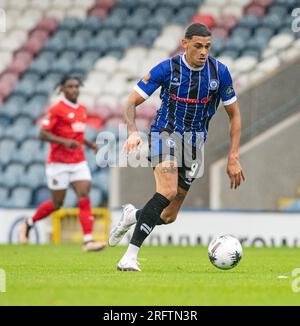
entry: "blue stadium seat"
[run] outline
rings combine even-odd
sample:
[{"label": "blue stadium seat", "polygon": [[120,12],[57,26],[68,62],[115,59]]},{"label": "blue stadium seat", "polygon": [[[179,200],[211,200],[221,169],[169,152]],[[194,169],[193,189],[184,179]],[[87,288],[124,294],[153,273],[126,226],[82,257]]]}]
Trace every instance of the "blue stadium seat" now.
[{"label": "blue stadium seat", "polygon": [[[39,81],[41,77],[39,73],[29,72],[31,71],[26,71],[22,76],[21,81],[29,81],[33,83],[37,83]],[[45,57],[44,59],[46,59]]]},{"label": "blue stadium seat", "polygon": [[23,80],[19,82],[13,92],[13,95],[21,96],[27,99],[32,95],[34,91],[37,83],[30,80]]},{"label": "blue stadium seat", "polygon": [[35,190],[33,194],[32,203],[34,206],[38,206],[45,201],[51,199],[51,195],[50,190],[46,187],[40,187],[36,189]]},{"label": "blue stadium seat", "polygon": [[109,169],[103,168],[105,169],[99,169],[101,170],[94,173],[92,178],[93,184],[94,185],[101,189],[105,195],[105,197],[107,197],[109,190]]},{"label": "blue stadium seat", "polygon": [[234,28],[231,34],[231,37],[236,37],[236,36],[240,37],[244,39],[248,39],[251,35],[252,34],[252,30],[250,28],[244,27],[236,27],[238,28]]},{"label": "blue stadium seat", "polygon": [[281,17],[276,14],[272,14],[265,16],[262,20],[261,26],[268,27],[275,31],[276,31],[280,28],[282,23],[281,21]]},{"label": "blue stadium seat", "polygon": [[72,32],[81,27],[82,23],[83,22],[79,19],[74,17],[66,17],[66,18],[62,20],[57,29],[57,31],[66,30],[72,31]]},{"label": "blue stadium seat", "polygon": [[123,27],[123,21],[119,18],[121,17],[111,16],[104,21],[103,22],[103,26],[104,28],[112,30],[117,31]]},{"label": "blue stadium seat", "polygon": [[0,186],[0,208],[4,202],[5,203],[8,199],[9,195],[9,189],[3,185],[4,186]]},{"label": "blue stadium seat", "polygon": [[28,129],[21,125],[17,124],[13,124],[10,128],[6,129],[5,135],[8,137],[14,138],[15,140],[19,142],[24,140],[27,134]]},{"label": "blue stadium seat", "polygon": [[78,202],[76,194],[72,188],[69,188],[67,191],[67,192],[63,205],[63,207],[68,208],[72,207],[76,207]]},{"label": "blue stadium seat", "polygon": [[65,50],[73,51],[79,53],[83,52],[85,49],[86,41],[85,39],[77,38],[70,38],[66,43],[63,48]]},{"label": "blue stadium seat", "polygon": [[91,171],[92,172],[96,171],[98,168],[96,161],[96,157],[94,152],[90,150],[86,150],[85,155],[86,153],[86,158]]},{"label": "blue stadium seat", "polygon": [[258,16],[250,14],[251,15],[246,15],[242,16],[240,20],[238,25],[239,27],[243,27],[248,28],[253,30],[259,26],[261,22],[261,20]]},{"label": "blue stadium seat", "polygon": [[[4,127],[5,127],[11,124],[12,119],[10,118],[8,114],[4,113],[6,112],[0,112],[0,121],[1,131],[1,135],[3,135],[5,131],[4,132]],[[3,108],[1,109],[4,111]]]},{"label": "blue stadium seat", "polygon": [[162,16],[151,16],[147,21],[145,26],[145,22],[143,20],[143,23],[141,27],[141,29],[145,27],[147,28],[156,28],[154,27],[162,28],[168,23],[168,19],[166,17]]},{"label": "blue stadium seat", "polygon": [[61,52],[65,47],[65,41],[62,39],[60,39],[50,38],[46,43],[43,48],[44,51],[51,51],[57,53]]},{"label": "blue stadium seat", "polygon": [[26,208],[31,205],[32,192],[30,188],[21,186],[22,187],[17,187],[13,189],[12,190],[11,195],[7,201],[6,206],[9,207],[22,208]]},{"label": "blue stadium seat", "polygon": [[50,68],[51,73],[57,73],[63,75],[67,74],[71,71],[74,64],[73,62],[68,59],[64,58],[61,58],[52,64],[51,69]]},{"label": "blue stadium seat", "polygon": [[[84,22],[83,20],[82,27],[84,27],[89,29],[94,33],[96,32],[102,27],[103,23],[102,19],[99,18],[101,17],[94,16],[88,16]],[[122,18],[119,15],[120,19]]]},{"label": "blue stadium seat", "polygon": [[3,185],[4,183],[7,187],[12,188],[16,186],[20,183],[20,181],[24,175],[25,170],[25,166],[23,164],[15,163],[12,163],[8,164],[3,174],[2,179]]},{"label": "blue stadium seat", "polygon": [[38,175],[32,172],[32,170],[29,172],[27,172],[22,181],[22,184],[27,186],[31,188],[37,188],[46,185],[47,183],[46,184],[45,171],[43,175]]},{"label": "blue stadium seat", "polygon": [[29,68],[29,71],[43,76],[47,74],[50,70],[51,64],[51,62],[46,61],[46,60],[42,58],[40,59],[34,60],[31,64]]},{"label": "blue stadium seat", "polygon": [[78,58],[78,54],[73,52],[74,51],[65,50],[67,51],[62,51],[60,54],[59,59],[63,59],[67,60],[72,61],[76,60]]},{"label": "blue stadium seat", "polygon": [[89,29],[85,28],[79,28],[81,29],[77,29],[73,35],[73,38],[79,38],[88,39],[92,37],[93,31]]},{"label": "blue stadium seat", "polygon": [[93,207],[97,207],[101,206],[104,199],[103,194],[100,188],[92,187],[90,194],[91,206]]},{"label": "blue stadium seat", "polygon": [[288,13],[289,8],[287,7],[289,6],[281,5],[274,5],[270,7],[268,11],[268,15],[273,14],[274,14],[281,17],[281,18],[285,18]]},{"label": "blue stadium seat", "polygon": [[6,165],[11,159],[13,155],[13,154],[16,150],[17,146],[17,142],[13,139],[9,138],[2,138],[0,141],[0,162],[2,165]]}]

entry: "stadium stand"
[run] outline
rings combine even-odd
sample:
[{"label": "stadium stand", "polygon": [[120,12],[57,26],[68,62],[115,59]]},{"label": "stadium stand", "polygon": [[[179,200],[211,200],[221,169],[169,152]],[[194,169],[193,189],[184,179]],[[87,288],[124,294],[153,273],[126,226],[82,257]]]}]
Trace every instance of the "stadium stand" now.
[{"label": "stadium stand", "polygon": [[[119,125],[122,121],[121,109],[125,99],[138,79],[147,73],[152,66],[181,50],[179,43],[186,25],[191,21],[204,23],[211,28],[214,36],[212,54],[228,66],[234,78],[236,88],[240,93],[278,67],[281,63],[296,57],[300,52],[299,34],[291,31],[291,10],[300,4],[300,0],[152,0],[90,0],[86,1],[72,0],[59,1],[55,0],[21,0],[2,1],[1,5],[6,11],[8,16],[14,18],[20,17],[15,25],[7,25],[7,33],[1,33],[0,88],[0,197],[2,205],[16,207],[36,206],[50,195],[46,188],[43,164],[48,146],[37,139],[38,129],[37,124],[49,105],[57,101],[59,97],[54,89],[63,74],[72,73],[85,77],[79,101],[88,107],[91,125],[87,137],[95,140],[99,129],[117,134]],[[94,186],[91,196],[93,204],[97,207],[108,199],[108,169],[99,168],[92,153],[86,153],[93,174]],[[149,100],[138,109],[138,128],[146,131],[155,114],[160,101],[156,92]],[[69,192],[65,205],[75,206],[75,195]]]}]

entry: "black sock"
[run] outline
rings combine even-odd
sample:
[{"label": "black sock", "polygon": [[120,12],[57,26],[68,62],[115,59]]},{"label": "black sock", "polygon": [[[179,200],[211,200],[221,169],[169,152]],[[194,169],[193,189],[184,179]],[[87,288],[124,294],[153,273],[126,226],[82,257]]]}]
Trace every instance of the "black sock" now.
[{"label": "black sock", "polygon": [[134,232],[130,243],[136,246],[140,247],[145,239],[151,232],[154,228],[160,218],[162,211],[171,203],[168,199],[159,193],[155,193],[153,197],[146,204],[142,210],[139,218],[136,224]]},{"label": "black sock", "polygon": [[[136,211],[136,220],[138,221],[141,215],[142,209],[140,209]],[[159,218],[156,224],[157,225],[161,225],[166,224],[164,220],[160,218]]]}]

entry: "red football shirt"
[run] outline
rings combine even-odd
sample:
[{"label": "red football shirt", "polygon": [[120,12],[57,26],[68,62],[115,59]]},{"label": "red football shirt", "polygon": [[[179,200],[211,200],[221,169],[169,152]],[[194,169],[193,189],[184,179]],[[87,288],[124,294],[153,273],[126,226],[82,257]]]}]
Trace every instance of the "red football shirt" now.
[{"label": "red football shirt", "polygon": [[50,145],[50,152],[48,158],[47,163],[78,163],[85,160],[85,155],[83,150],[84,136],[87,118],[87,112],[86,107],[71,102],[65,99],[64,99],[50,108],[47,115],[42,122],[41,128],[52,133],[56,136],[76,140],[82,145],[76,148],[69,148],[62,144],[52,142]]}]

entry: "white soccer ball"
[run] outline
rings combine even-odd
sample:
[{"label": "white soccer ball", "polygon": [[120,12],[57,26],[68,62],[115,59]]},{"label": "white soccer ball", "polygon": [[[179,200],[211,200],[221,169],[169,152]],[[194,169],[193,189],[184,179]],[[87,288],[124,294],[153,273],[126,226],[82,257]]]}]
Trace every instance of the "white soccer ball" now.
[{"label": "white soccer ball", "polygon": [[239,241],[235,237],[228,235],[224,235],[226,236],[221,236],[213,239],[209,245],[208,250],[208,255],[211,262],[215,267],[222,269],[230,269],[234,267],[238,264],[242,257],[243,253],[242,247]]}]

